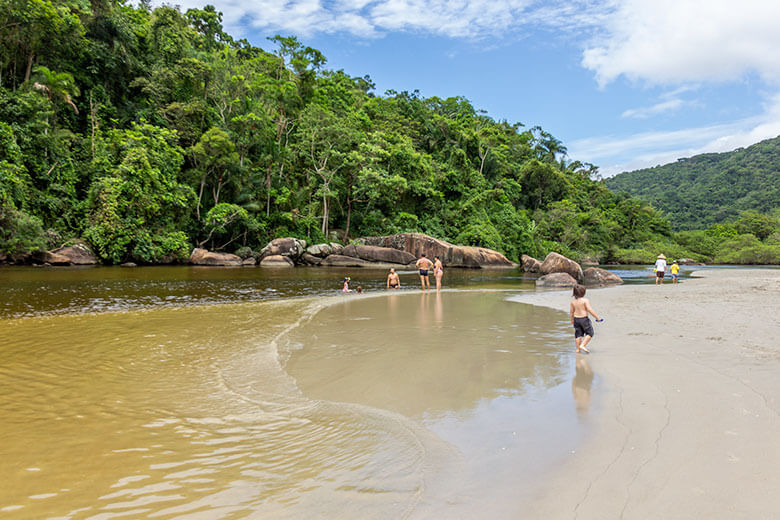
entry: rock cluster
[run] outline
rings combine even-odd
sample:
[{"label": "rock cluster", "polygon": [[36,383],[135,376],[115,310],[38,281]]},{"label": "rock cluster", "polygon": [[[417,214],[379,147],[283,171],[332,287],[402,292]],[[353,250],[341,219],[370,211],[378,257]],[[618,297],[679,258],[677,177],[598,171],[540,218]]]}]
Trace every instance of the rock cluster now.
[{"label": "rock cluster", "polygon": [[542,262],[527,255],[522,255],[522,264],[524,272],[533,273],[542,273],[541,277],[536,280],[536,285],[542,287],[570,287],[579,283],[589,286],[603,286],[623,283],[622,279],[614,273],[597,267],[589,267],[583,271],[581,266],[576,262],[555,252],[550,252]]},{"label": "rock cluster", "polygon": [[[499,252],[490,249],[468,246],[458,246],[421,234],[401,234],[385,237],[370,237],[359,239],[355,243],[345,246],[333,242],[309,245],[305,241],[289,237],[275,239],[263,248],[255,259],[261,267],[291,267],[295,265],[304,265],[338,267],[412,267],[423,252],[431,259],[438,255],[446,267],[514,267],[515,265]],[[200,249],[195,249],[190,258],[190,263],[196,265],[242,265],[241,260],[233,254],[213,253]],[[243,265],[254,265],[249,257]]]},{"label": "rock cluster", "polygon": [[424,253],[428,258],[439,257],[444,265],[450,267],[467,267],[471,268],[502,267],[510,268],[517,266],[499,252],[490,249],[472,246],[458,246],[420,233],[404,233],[388,236],[358,238],[358,242],[366,245],[394,249],[408,253],[414,258],[418,258]]}]

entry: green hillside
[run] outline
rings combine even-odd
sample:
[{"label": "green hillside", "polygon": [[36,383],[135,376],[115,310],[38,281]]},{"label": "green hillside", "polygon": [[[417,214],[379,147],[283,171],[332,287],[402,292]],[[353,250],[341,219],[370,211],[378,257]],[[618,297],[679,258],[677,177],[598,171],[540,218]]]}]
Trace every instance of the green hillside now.
[{"label": "green hillside", "polygon": [[661,166],[623,173],[605,181],[610,190],[640,197],[665,213],[674,228],[682,230],[699,229],[734,219],[743,211],[752,210],[767,213],[780,206],[780,136],[732,152],[703,154]]}]

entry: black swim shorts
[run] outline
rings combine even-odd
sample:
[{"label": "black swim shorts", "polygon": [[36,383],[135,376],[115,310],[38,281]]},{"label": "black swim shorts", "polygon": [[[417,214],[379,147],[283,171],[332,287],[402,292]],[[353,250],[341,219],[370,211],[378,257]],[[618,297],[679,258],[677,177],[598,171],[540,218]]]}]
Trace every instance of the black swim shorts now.
[{"label": "black swim shorts", "polygon": [[419,272],[420,276],[428,276],[428,270],[424,269],[420,269]]},{"label": "black swim shorts", "polygon": [[656,277],[659,278],[663,279],[664,277],[665,271],[657,271],[656,273]]},{"label": "black swim shorts", "polygon": [[575,338],[578,337],[589,336],[593,337],[594,335],[592,324],[589,318],[587,317],[575,317],[573,322],[575,333]]}]

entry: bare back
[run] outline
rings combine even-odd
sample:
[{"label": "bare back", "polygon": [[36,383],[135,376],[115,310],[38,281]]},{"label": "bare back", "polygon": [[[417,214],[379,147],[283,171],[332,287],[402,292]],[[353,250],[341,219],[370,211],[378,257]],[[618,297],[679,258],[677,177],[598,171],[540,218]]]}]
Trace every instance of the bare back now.
[{"label": "bare back", "polygon": [[588,299],[584,297],[580,298],[574,298],[571,303],[571,307],[570,310],[573,317],[578,318],[587,317],[589,312],[593,313]]}]

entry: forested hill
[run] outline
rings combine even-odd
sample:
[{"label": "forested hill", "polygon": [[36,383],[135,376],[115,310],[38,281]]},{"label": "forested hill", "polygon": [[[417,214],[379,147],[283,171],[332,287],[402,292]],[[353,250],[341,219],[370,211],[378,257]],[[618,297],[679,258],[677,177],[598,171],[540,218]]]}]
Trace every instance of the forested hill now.
[{"label": "forested hill", "polygon": [[614,191],[626,193],[640,197],[665,212],[673,227],[685,230],[706,228],[710,225],[730,220],[747,210],[754,210],[767,213],[780,206],[780,136],[732,152],[703,154],[661,166],[622,173],[605,181],[607,186]]},{"label": "forested hill", "polygon": [[454,243],[495,248],[515,261],[524,253],[539,257],[553,250],[571,257],[623,262],[652,260],[659,250],[684,256],[696,246],[700,258],[716,256],[721,242],[733,234],[720,232],[702,248],[698,237],[687,250],[677,245],[668,221],[645,201],[614,193],[596,179],[597,167],[568,158],[564,144],[542,128],[492,119],[462,98],[425,98],[414,92],[376,93],[370,79],[326,68],[326,56],[293,37],[273,36],[263,48],[227,35],[213,6],[188,10],[125,0],[0,0],[0,258],[16,259],[35,251],[56,248],[77,239],[86,241],[105,263],[166,263],[186,260],[194,246],[251,256],[274,237],[291,236],[314,242],[402,232],[422,232]]}]

